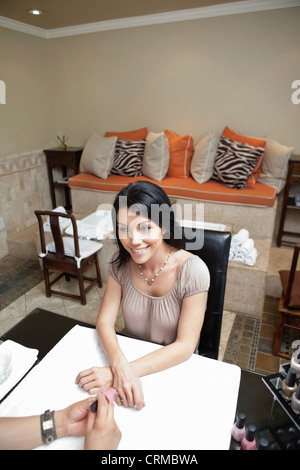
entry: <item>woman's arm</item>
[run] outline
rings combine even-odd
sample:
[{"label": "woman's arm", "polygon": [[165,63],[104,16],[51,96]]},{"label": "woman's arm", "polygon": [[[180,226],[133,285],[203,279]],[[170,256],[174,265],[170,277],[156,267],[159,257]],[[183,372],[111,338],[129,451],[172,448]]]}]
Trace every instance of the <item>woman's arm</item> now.
[{"label": "woman's arm", "polygon": [[[207,292],[203,292],[183,298],[177,332],[177,337],[175,342],[132,362],[131,365],[134,369],[139,377],[163,370],[188,359],[195,350],[199,339],[203,323],[206,308]],[[112,282],[108,281],[106,293],[104,297],[97,322],[97,331],[104,350],[112,365],[117,367],[119,365],[125,364],[127,360],[120,348],[117,339],[114,328],[117,313],[115,309],[119,304],[121,293],[117,296],[117,288],[122,289],[111,277]],[[116,301],[116,305],[110,305]]]},{"label": "woman's arm", "polygon": [[78,383],[91,393],[96,393],[96,387],[101,387],[101,374],[103,377],[103,369],[109,369],[110,378],[111,382],[107,386],[113,385],[119,391],[119,396],[116,401],[120,405],[122,398],[127,397],[126,402],[121,402],[125,406],[136,406],[141,409],[144,405],[142,388],[139,377],[163,370],[185,361],[189,358],[194,351],[198,343],[206,309],[207,292],[196,294],[183,299],[176,339],[173,343],[157,350],[130,363],[127,360],[119,346],[115,332],[114,326],[119,306],[119,300],[121,296],[121,290],[117,296],[119,285],[110,277],[107,286],[108,288],[104,297],[97,323],[97,329],[102,346],[110,362],[110,368],[94,368],[81,372],[77,379]]},{"label": "woman's arm", "polygon": [[[118,404],[122,404],[126,407],[131,407],[135,406],[140,410],[144,405],[144,398],[141,383],[138,376],[129,363],[119,346],[115,330],[115,323],[120,307],[122,295],[122,287],[115,281],[111,275],[108,275],[106,290],[102,302],[96,326],[100,342],[105,353],[110,363],[110,367],[94,367],[80,372],[76,379],[76,383],[92,394],[101,392],[112,386],[116,388],[119,394],[116,400]],[[122,398],[126,398],[125,402]]]},{"label": "woman's arm", "polygon": [[177,333],[177,337],[174,343],[172,343],[132,362],[131,365],[139,377],[163,370],[185,361],[192,355],[195,350],[198,343],[204,319],[207,297],[207,292],[203,292],[183,298]]},{"label": "woman's arm", "polygon": [[[40,416],[31,416],[27,417],[16,417],[0,418],[0,449],[5,450],[24,450],[34,448],[44,444],[41,434]],[[82,435],[86,432],[87,419],[90,405],[95,401],[95,397],[91,397],[71,405],[63,410],[55,411],[54,415],[54,419],[57,438],[69,435]]]},{"label": "woman's arm", "polygon": [[139,409],[145,406],[142,386],[139,377],[129,363],[119,346],[114,326],[121,302],[122,292],[121,286],[110,276],[108,275],[107,286],[100,310],[96,326],[99,338],[103,348],[110,362],[110,366],[113,378],[113,386],[117,389],[119,394],[116,400],[118,404],[131,407],[135,406]]}]

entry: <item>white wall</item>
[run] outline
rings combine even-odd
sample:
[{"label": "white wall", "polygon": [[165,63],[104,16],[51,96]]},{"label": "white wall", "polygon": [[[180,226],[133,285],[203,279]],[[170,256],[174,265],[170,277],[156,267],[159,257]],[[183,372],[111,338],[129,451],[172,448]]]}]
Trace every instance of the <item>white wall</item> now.
[{"label": "white wall", "polygon": [[50,78],[48,47],[47,40],[26,34],[0,27],[0,79],[6,83],[6,104],[0,104],[0,158],[4,156],[22,153],[43,148],[51,143],[56,134],[56,127]]},{"label": "white wall", "polygon": [[49,47],[53,85],[55,92],[55,112],[58,134],[68,134],[73,145],[82,145],[93,132],[103,135],[106,130],[127,130],[145,126],[154,131],[159,131],[169,128],[180,134],[191,132],[196,142],[208,130],[221,133],[225,125],[248,135],[263,136],[267,135],[284,144],[296,147],[296,151],[300,152],[300,105],[293,104],[291,100],[293,80],[300,79],[300,27],[300,7],[229,16],[103,32],[49,40]]},{"label": "white wall", "polygon": [[291,83],[300,77],[300,27],[300,7],[283,9],[110,31],[48,40],[0,27],[0,79],[6,81],[6,105],[0,105],[0,157],[44,148],[57,145],[56,134],[69,136],[68,145],[83,145],[93,131],[103,135],[106,130],[124,130],[146,126],[155,132],[169,128],[180,134],[191,132],[196,142],[208,130],[221,133],[226,124],[247,135],[263,136],[268,135],[282,143],[294,147],[300,153],[300,106],[291,102]]}]

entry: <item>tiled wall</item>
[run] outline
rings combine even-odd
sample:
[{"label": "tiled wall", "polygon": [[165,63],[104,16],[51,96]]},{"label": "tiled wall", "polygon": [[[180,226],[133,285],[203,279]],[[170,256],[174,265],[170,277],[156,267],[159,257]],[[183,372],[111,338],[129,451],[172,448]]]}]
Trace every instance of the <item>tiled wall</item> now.
[{"label": "tiled wall", "polygon": [[5,227],[0,229],[0,259],[8,254],[6,238],[15,232],[19,232],[37,222],[34,213],[35,209],[51,209],[49,186],[45,156],[42,150],[37,151],[29,152],[5,157],[0,159],[0,217],[3,219]]}]

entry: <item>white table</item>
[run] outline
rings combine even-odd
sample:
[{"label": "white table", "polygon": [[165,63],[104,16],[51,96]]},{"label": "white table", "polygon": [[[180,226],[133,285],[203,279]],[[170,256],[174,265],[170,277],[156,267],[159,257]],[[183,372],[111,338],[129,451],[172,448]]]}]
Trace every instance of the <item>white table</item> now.
[{"label": "white table", "polygon": [[[187,361],[173,368],[141,378],[147,407],[139,411],[115,405],[115,418],[122,432],[122,438],[118,450],[173,450],[229,449],[231,428],[234,421],[240,380],[240,367],[195,355]],[[79,371],[95,365],[107,365],[107,359],[99,343],[96,330],[77,325],[68,333],[61,340],[28,375],[0,406],[0,416],[23,416],[42,413],[47,409],[60,409],[89,395],[74,383]],[[130,361],[161,347],[155,344],[118,336],[119,344]],[[83,437],[67,437],[56,441],[49,446],[42,446],[38,449],[83,449]]]}]

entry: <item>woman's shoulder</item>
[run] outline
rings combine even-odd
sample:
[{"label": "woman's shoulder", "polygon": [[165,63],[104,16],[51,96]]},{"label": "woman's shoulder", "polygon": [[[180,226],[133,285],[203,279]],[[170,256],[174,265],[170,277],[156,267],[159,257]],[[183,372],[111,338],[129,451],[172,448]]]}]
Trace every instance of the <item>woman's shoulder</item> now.
[{"label": "woman's shoulder", "polygon": [[185,269],[199,269],[199,267],[203,267],[207,265],[204,262],[198,255],[194,255],[194,254],[183,249],[179,250],[175,253],[176,260],[179,266],[180,270]]},{"label": "woman's shoulder", "polygon": [[178,278],[179,284],[183,290],[185,295],[189,295],[199,291],[208,290],[210,282],[210,275],[207,266],[203,260],[198,256],[184,250],[180,250],[180,253],[177,254],[180,265],[180,269],[178,274]]}]

